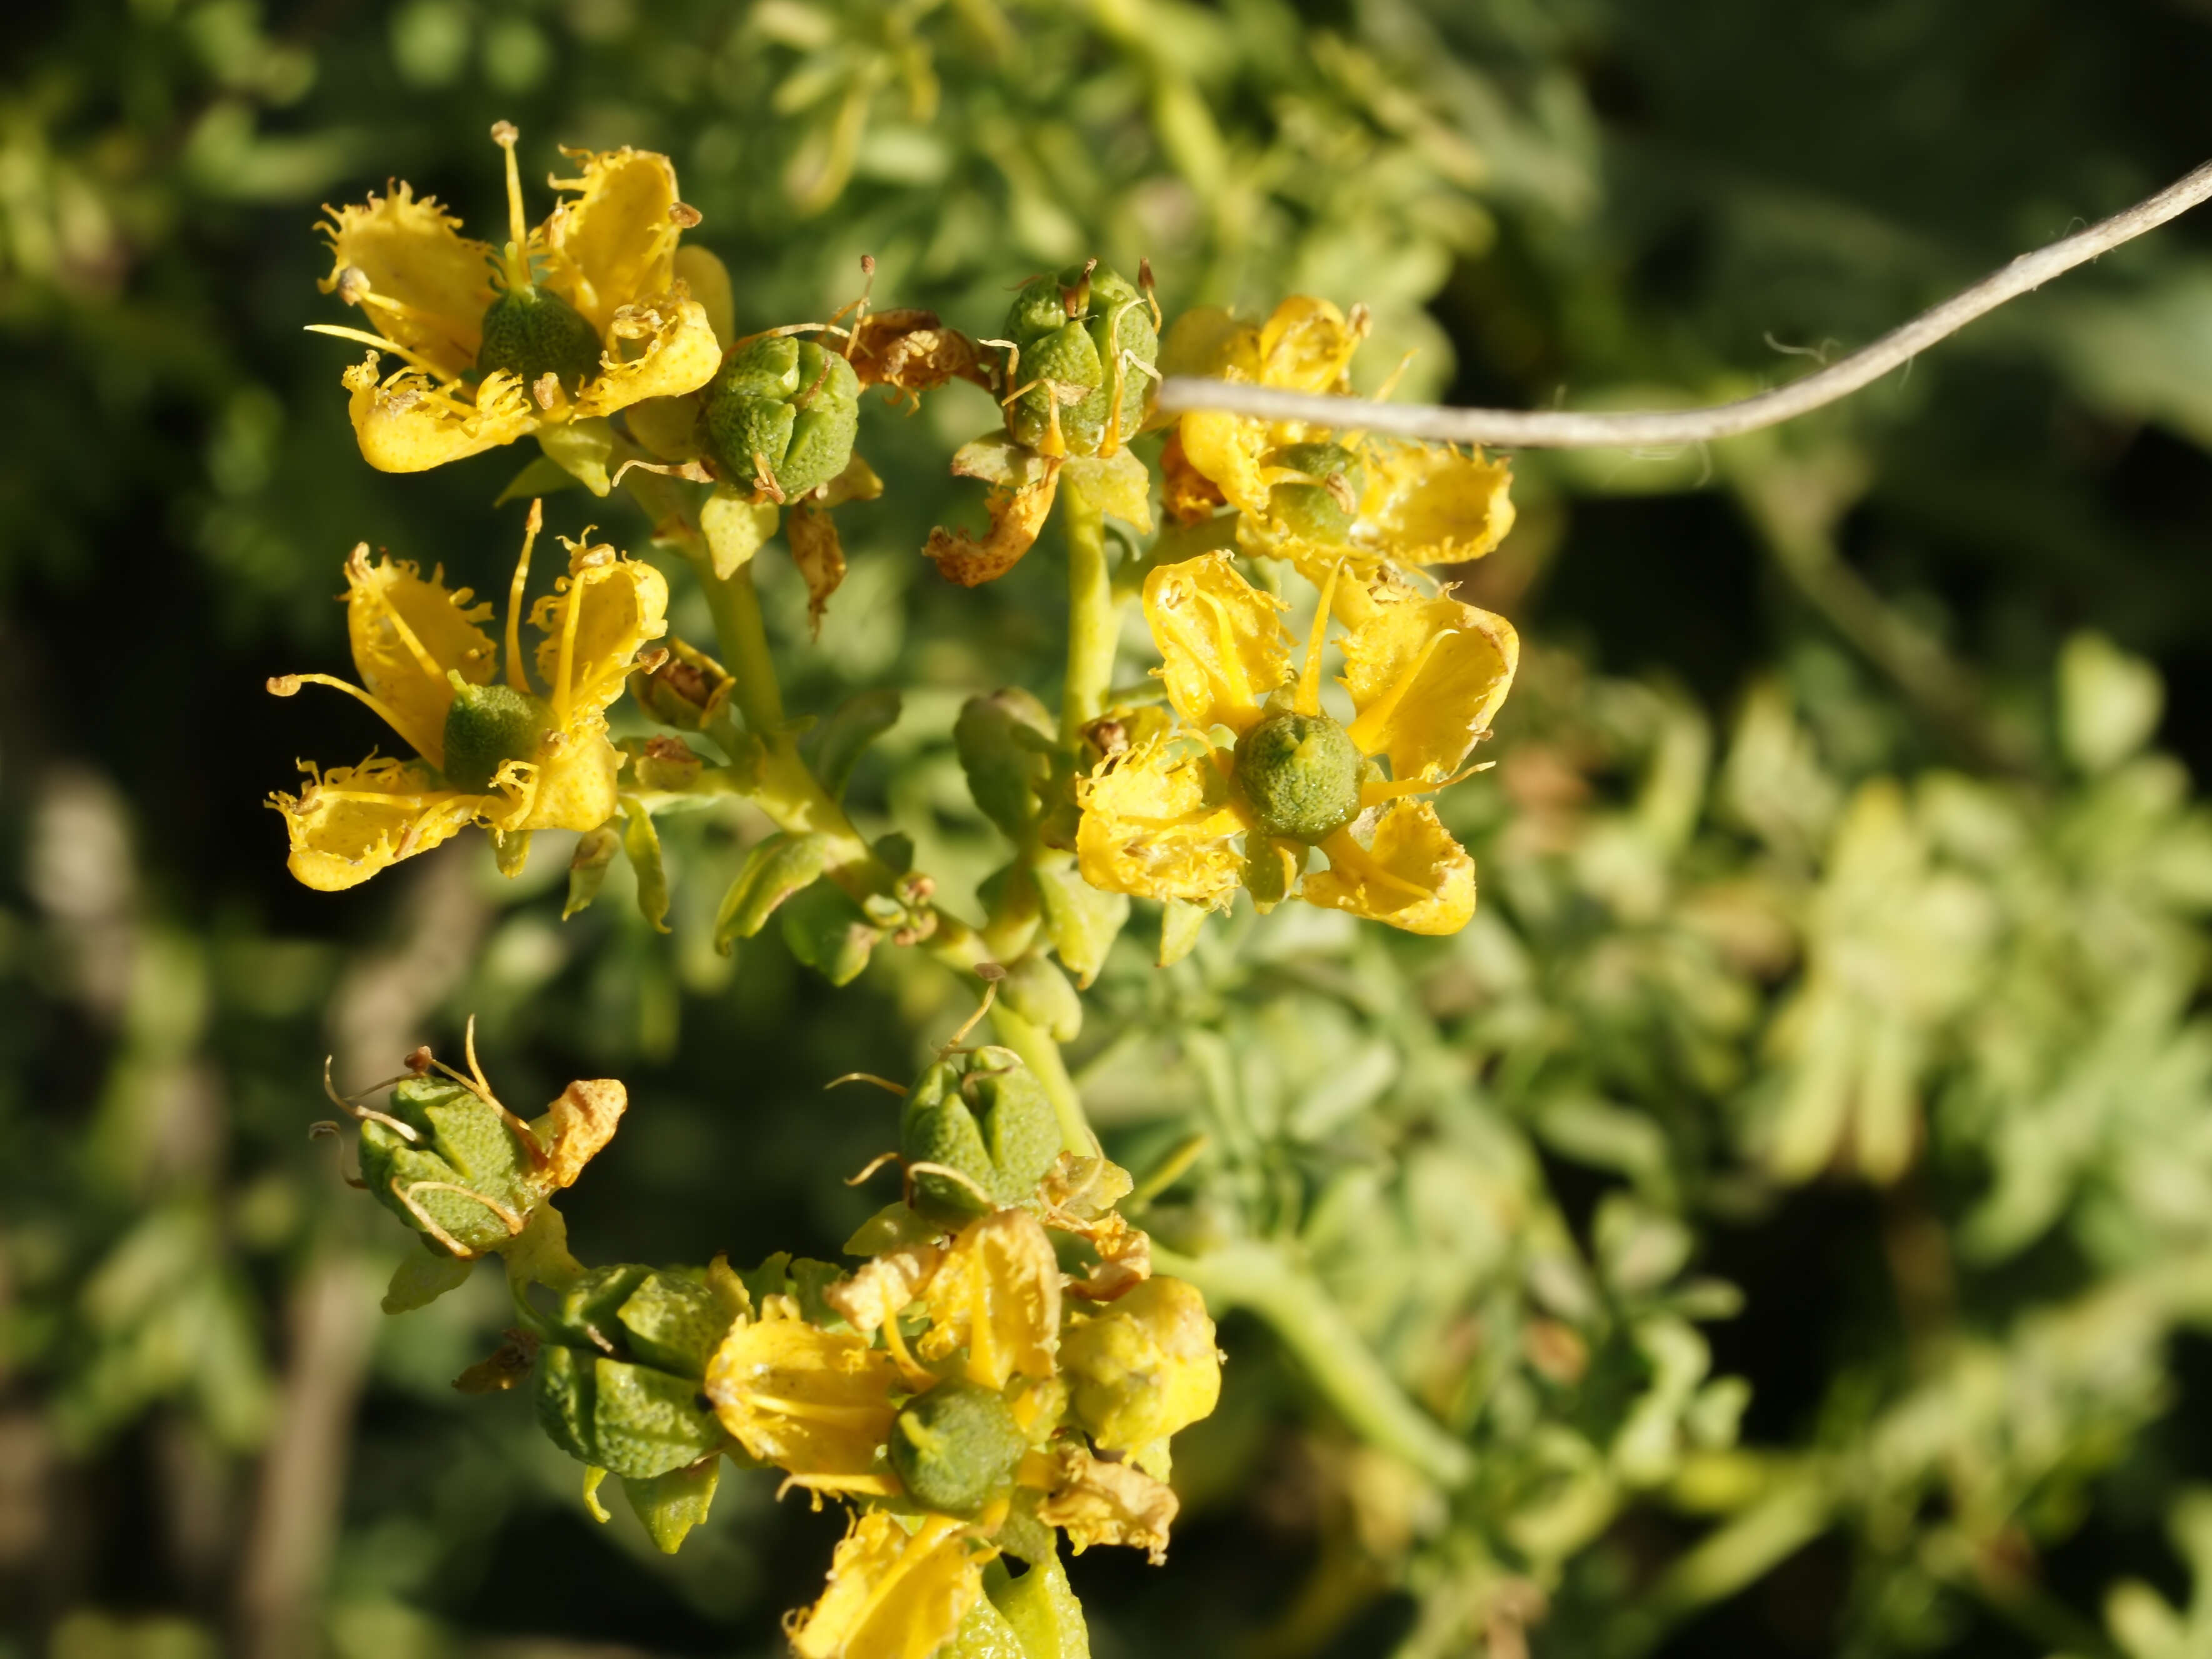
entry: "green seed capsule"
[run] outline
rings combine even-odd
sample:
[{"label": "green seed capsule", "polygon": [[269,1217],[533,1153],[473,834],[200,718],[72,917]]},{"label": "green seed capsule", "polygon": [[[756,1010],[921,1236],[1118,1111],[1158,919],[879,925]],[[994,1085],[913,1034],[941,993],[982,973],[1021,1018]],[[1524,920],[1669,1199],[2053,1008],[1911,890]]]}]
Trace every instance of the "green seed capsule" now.
[{"label": "green seed capsule", "polygon": [[844,356],[787,334],[756,340],[732,353],[706,394],[701,416],[700,441],[725,477],[742,486],[755,482],[763,466],[787,498],[802,495],[842,474],[849,464],[858,423],[859,379]]},{"label": "green seed capsule", "polygon": [[509,761],[532,761],[551,722],[550,710],[542,700],[500,684],[477,686],[460,682],[454,675],[455,697],[448,709],[444,726],[445,774],[454,788],[471,793],[489,792],[501,767]]},{"label": "green seed capsule", "polygon": [[547,289],[532,285],[513,288],[497,296],[483,316],[477,368],[482,375],[504,370],[531,386],[550,372],[571,397],[599,371],[602,343],[589,322],[564,300]]},{"label": "green seed capsule", "polygon": [[1235,779],[1265,835],[1312,844],[1350,823],[1358,814],[1364,758],[1342,726],[1326,715],[1284,712],[1265,718],[1240,738],[1235,750]]},{"label": "green seed capsule", "polygon": [[541,1426],[556,1444],[576,1460],[630,1479],[650,1479],[695,1463],[725,1443],[720,1426],[700,1402],[699,1381],[560,1346],[549,1346],[542,1352],[538,1408]]},{"label": "green seed capsule", "polygon": [[927,1217],[954,1225],[993,1206],[1011,1206],[1030,1197],[1059,1152],[1060,1137],[1056,1116],[1038,1080],[1010,1049],[986,1048],[943,1060],[925,1071],[908,1096],[902,1117],[902,1155],[908,1164],[928,1163],[957,1170],[964,1181],[926,1170],[915,1177],[916,1205]]},{"label": "green seed capsule", "polygon": [[1275,485],[1269,495],[1269,513],[1297,535],[1329,546],[1345,542],[1356,516],[1364,469],[1352,451],[1331,443],[1287,445],[1267,456],[1267,465],[1291,469],[1306,475],[1311,482],[1287,481]]},{"label": "green seed capsule", "polygon": [[972,1516],[1008,1490],[1028,1443],[1012,1413],[996,1392],[963,1381],[948,1381],[909,1401],[898,1413],[888,1441],[888,1459],[913,1498],[931,1509],[957,1516]]},{"label": "green seed capsule", "polygon": [[394,1089],[388,1114],[415,1132],[411,1141],[383,1121],[371,1118],[362,1126],[361,1156],[363,1178],[373,1195],[418,1231],[435,1240],[434,1227],[471,1253],[488,1250],[514,1237],[508,1217],[520,1223],[542,1196],[542,1182],[507,1123],[472,1091],[440,1077],[404,1079]]},{"label": "green seed capsule", "polygon": [[[1158,342],[1149,302],[1140,292],[1107,266],[1074,267],[1024,285],[1011,307],[1006,331],[1019,350],[1015,389],[1028,387],[1007,406],[1007,430],[1018,443],[1050,452],[1055,421],[1062,453],[1084,456],[1098,453],[1110,429],[1124,443],[1141,427],[1152,393],[1152,376],[1144,371],[1158,361]],[[1113,395],[1120,390],[1118,423]]]}]

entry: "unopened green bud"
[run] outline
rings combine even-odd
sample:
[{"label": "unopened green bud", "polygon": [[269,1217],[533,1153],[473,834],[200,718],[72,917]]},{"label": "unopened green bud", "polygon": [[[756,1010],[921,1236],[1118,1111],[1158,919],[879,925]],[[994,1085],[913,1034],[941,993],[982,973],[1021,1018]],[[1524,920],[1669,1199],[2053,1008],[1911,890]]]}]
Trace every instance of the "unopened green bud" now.
[{"label": "unopened green bud", "polygon": [[1013,370],[1019,395],[1007,405],[1007,429],[1017,442],[1048,454],[1094,455],[1110,437],[1116,447],[1138,433],[1149,404],[1159,344],[1148,299],[1110,268],[1095,263],[1036,279],[1023,288],[1010,308],[1006,331],[1019,351]]},{"label": "unopened green bud", "polygon": [[559,295],[543,287],[516,286],[500,295],[485,313],[477,368],[481,374],[507,372],[532,386],[550,373],[573,398],[582,383],[599,373],[603,343],[589,322]]},{"label": "unopened green bud", "polygon": [[1269,513],[1296,535],[1328,546],[1344,543],[1358,512],[1364,469],[1353,452],[1332,443],[1306,443],[1283,447],[1267,457],[1268,465],[1290,469],[1306,476],[1304,480],[1286,480],[1273,486],[1268,501]]},{"label": "unopened green bud", "polygon": [[925,1071],[907,1098],[901,1125],[902,1155],[908,1164],[930,1164],[957,1172],[956,1176],[926,1170],[915,1176],[916,1207],[947,1225],[1029,1198],[1059,1152],[1060,1135],[1056,1116],[1041,1084],[1011,1049],[987,1047],[945,1058]]},{"label": "unopened green bud", "polygon": [[670,638],[667,655],[652,672],[633,672],[629,682],[630,691],[648,717],[659,724],[692,731],[702,730],[720,713],[734,685],[734,679],[715,659],[681,641]]},{"label": "unopened green bud", "polygon": [[996,1392],[962,1380],[947,1381],[909,1401],[899,1413],[888,1440],[888,1458],[911,1497],[928,1508],[958,1516],[973,1516],[1010,1488],[1014,1473],[1030,1445],[1011,1411]]},{"label": "unopened green bud", "polygon": [[1197,1287],[1180,1279],[1155,1276],[1068,1331],[1061,1344],[1061,1362],[1078,1419],[1101,1449],[1134,1450],[1146,1447],[1211,1414],[1219,1397],[1220,1366],[1213,1324]]},{"label": "unopened green bud", "polygon": [[1310,844],[1320,842],[1358,816],[1364,759],[1343,727],[1328,715],[1284,712],[1269,715],[1250,728],[1236,744],[1234,777],[1265,835]]},{"label": "unopened green bud", "polygon": [[848,465],[858,423],[859,380],[843,356],[787,334],[757,339],[733,352],[707,392],[702,415],[702,443],[727,480],[743,488],[769,479],[784,499],[799,496],[838,477]]},{"label": "unopened green bud", "polygon": [[445,775],[453,787],[472,794],[489,792],[501,766],[511,761],[532,761],[552,721],[550,708],[542,700],[501,684],[471,685],[452,674],[454,694],[444,722]]}]

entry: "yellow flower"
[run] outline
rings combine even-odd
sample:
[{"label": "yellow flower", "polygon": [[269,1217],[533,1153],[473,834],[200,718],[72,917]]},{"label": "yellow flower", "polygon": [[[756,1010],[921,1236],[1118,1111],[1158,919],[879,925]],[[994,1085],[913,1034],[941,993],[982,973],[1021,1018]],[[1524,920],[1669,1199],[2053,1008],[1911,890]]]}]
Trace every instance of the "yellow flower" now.
[{"label": "yellow flower", "polygon": [[352,421],[364,458],[374,467],[396,473],[428,469],[574,420],[605,416],[647,398],[684,396],[705,385],[720,367],[721,351],[708,313],[676,276],[678,240],[699,216],[678,198],[675,170],[666,156],[639,150],[579,153],[580,177],[552,182],[569,196],[534,231],[525,225],[514,127],[501,122],[492,134],[505,150],[511,238],[500,251],[459,234],[459,222],[403,183],[363,204],[332,210],[322,229],[334,256],[331,271],[319,285],[363,310],[374,331],[317,325],[317,331],[394,351],[404,367],[382,376],[377,351],[345,374]]},{"label": "yellow flower", "polygon": [[[1248,551],[1288,558],[1316,583],[1339,559],[1431,563],[1469,561],[1494,549],[1514,523],[1508,465],[1451,449],[1339,433],[1296,422],[1273,422],[1213,410],[1183,415],[1163,462],[1169,511],[1185,522],[1209,516],[1223,502],[1238,510],[1240,543]],[[1346,392],[1347,367],[1369,325],[1363,307],[1347,317],[1325,300],[1293,295],[1260,326],[1239,324],[1226,313],[1206,309],[1180,319],[1164,352],[1164,368],[1304,392]]]},{"label": "yellow flower", "polygon": [[1223,552],[1155,569],[1144,587],[1145,612],[1165,663],[1158,672],[1182,726],[1105,762],[1079,786],[1079,858],[1085,878],[1099,889],[1224,908],[1241,884],[1264,908],[1288,896],[1316,846],[1330,861],[1297,890],[1306,901],[1422,933],[1453,933],[1474,915],[1474,866],[1427,803],[1408,798],[1444,787],[1506,696],[1517,663],[1518,636],[1504,619],[1447,598],[1425,597],[1386,573],[1358,583],[1360,617],[1345,638],[1346,685],[1356,717],[1346,727],[1322,710],[1321,650],[1339,586],[1336,568],[1327,573],[1303,670],[1293,680],[1277,600],[1252,588]]},{"label": "yellow flower", "polygon": [[793,1483],[819,1491],[887,1496],[901,1490],[881,1456],[896,1413],[890,1397],[902,1382],[893,1357],[854,1333],[823,1331],[770,1298],[759,1322],[740,1325],[723,1340],[709,1364],[704,1389],[724,1427],[753,1455],[787,1469]]},{"label": "yellow flower", "polygon": [[942,1516],[926,1516],[911,1532],[889,1512],[876,1510],[861,1516],[836,1548],[824,1595],[789,1631],[793,1648],[801,1659],[927,1659],[950,1639],[983,1592],[982,1569],[996,1551],[971,1547],[957,1519]]},{"label": "yellow flower", "polygon": [[933,1324],[918,1345],[922,1358],[935,1361],[964,1347],[967,1356],[962,1372],[969,1381],[994,1390],[1002,1389],[1015,1375],[1045,1380],[1054,1376],[1061,1315],[1061,1276],[1052,1245],[1042,1224],[1027,1211],[1007,1208],[969,1224],[946,1251],[924,1289]]},{"label": "yellow flower", "polygon": [[307,683],[331,686],[356,697],[379,714],[420,758],[372,757],[357,767],[322,770],[303,763],[311,781],[301,794],[271,796],[288,824],[292,874],[319,891],[343,890],[397,861],[435,846],[473,822],[507,839],[539,829],[594,830],[616,811],[618,754],[608,738],[605,710],[620,696],[637,649],[664,632],[667,589],[660,573],[605,547],[571,544],[569,574],[533,608],[531,622],[546,635],[535,653],[546,695],[537,695],[520,656],[518,611],[539,520],[535,507],[510,592],[505,685],[496,684],[497,647],[481,626],[493,610],[445,586],[441,570],[425,580],[411,562],[372,562],[364,543],[346,562],[348,626],[360,687],[321,673],[281,677],[268,683],[272,693],[289,696]]}]

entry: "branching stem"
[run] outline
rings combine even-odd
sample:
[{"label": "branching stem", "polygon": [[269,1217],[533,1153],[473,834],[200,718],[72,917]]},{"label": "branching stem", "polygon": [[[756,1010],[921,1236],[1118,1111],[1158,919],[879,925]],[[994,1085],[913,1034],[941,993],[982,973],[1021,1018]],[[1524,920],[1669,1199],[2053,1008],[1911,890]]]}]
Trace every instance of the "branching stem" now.
[{"label": "branching stem", "polygon": [[2170,220],[2212,197],[2212,163],[2208,163],[2130,209],[2010,262],[2002,269],[1855,353],[1800,380],[1745,398],[1706,408],[1609,413],[1382,404],[1354,398],[1294,392],[1278,388],[1181,375],[1166,378],[1158,397],[1161,411],[1218,410],[1275,421],[1297,421],[1396,437],[1508,447],[1639,447],[1693,444],[1773,426],[1842,398],[1909,362],[1916,355],[2015,297]]},{"label": "branching stem", "polygon": [[1110,585],[1103,510],[1080,489],[1063,489],[1060,503],[1067,543],[1070,593],[1070,629],[1060,727],[1062,743],[1074,744],[1085,726],[1103,715],[1111,689],[1120,632],[1120,606]]}]

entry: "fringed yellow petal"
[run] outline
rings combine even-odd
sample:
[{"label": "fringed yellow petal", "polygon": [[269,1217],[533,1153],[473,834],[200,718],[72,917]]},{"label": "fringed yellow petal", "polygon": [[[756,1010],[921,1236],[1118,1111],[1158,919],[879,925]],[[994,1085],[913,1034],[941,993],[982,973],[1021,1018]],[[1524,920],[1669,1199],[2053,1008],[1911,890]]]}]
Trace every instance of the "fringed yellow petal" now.
[{"label": "fringed yellow petal", "polygon": [[535,768],[535,791],[518,822],[499,827],[524,830],[545,829],[586,831],[598,828],[613,816],[618,806],[618,770],[622,757],[607,738],[605,720],[594,712],[574,720],[561,734],[558,746],[544,755]]},{"label": "fringed yellow petal", "polygon": [[562,200],[538,234],[550,270],[548,281],[605,337],[617,313],[642,299],[666,294],[674,276],[673,258],[684,219],[696,223],[697,216],[680,209],[676,172],[667,155],[628,149],[597,153],[568,152],[581,161],[580,178],[554,180],[555,188],[574,194]]},{"label": "fringed yellow petal", "polygon": [[1475,559],[1494,549],[1513,526],[1516,513],[1510,498],[1510,465],[1443,447],[1370,441],[1360,451],[1366,478],[1354,537],[1405,564],[1449,563]]},{"label": "fringed yellow petal", "polygon": [[532,611],[531,622],[546,635],[536,651],[536,668],[548,691],[556,720],[567,726],[585,714],[600,714],[620,696],[638,649],[666,633],[667,583],[659,569],[643,562],[622,557],[610,546],[572,544],[569,574],[557,583],[556,592],[540,598]]},{"label": "fringed yellow petal", "polygon": [[1383,810],[1370,845],[1363,847],[1348,829],[1321,843],[1331,867],[1306,876],[1300,894],[1310,902],[1422,934],[1442,935],[1456,933],[1472,919],[1477,903],[1474,860],[1447,830],[1426,801],[1403,801]]},{"label": "fringed yellow petal", "polygon": [[705,1391],[724,1427],[755,1456],[785,1468],[797,1484],[823,1490],[890,1496],[900,1489],[878,1457],[896,1415],[890,1397],[900,1381],[893,1358],[849,1332],[827,1333],[796,1317],[767,1317],[732,1331],[716,1351],[707,1372]]},{"label": "fringed yellow petal", "polygon": [[[1265,515],[1271,489],[1262,470],[1261,457],[1271,448],[1267,424],[1253,419],[1218,411],[1194,411],[1182,415],[1177,429],[1184,463],[1197,474],[1212,483],[1225,501],[1244,514]],[[1194,499],[1197,493],[1187,483],[1180,487],[1182,496]]]},{"label": "fringed yellow petal", "polygon": [[1309,295],[1294,295],[1282,301],[1259,331],[1257,379],[1264,385],[1315,393],[1344,390],[1349,363],[1370,329],[1364,308],[1358,307],[1350,319],[1330,301]]},{"label": "fringed yellow petal", "polygon": [[[973,587],[1000,577],[1018,562],[1035,543],[1055,498],[1061,465],[1054,459],[1034,457],[1036,476],[1016,485],[994,479],[986,501],[991,527],[980,539],[965,529],[933,528],[923,550],[946,579],[962,586]],[[956,457],[954,471],[961,472],[959,457]],[[979,447],[971,444],[962,453]]]},{"label": "fringed yellow petal", "polygon": [[574,411],[580,416],[606,416],[648,398],[681,397],[706,386],[720,368],[722,352],[703,307],[695,301],[665,294],[628,305],[611,319],[605,331],[606,349],[599,373],[580,388]]},{"label": "fringed yellow petal", "polygon": [[1239,885],[1243,860],[1234,843],[1246,826],[1229,801],[1227,785],[1212,751],[1186,737],[1157,742],[1108,762],[1077,787],[1082,813],[1077,842],[1080,871],[1086,883],[1103,890],[1224,909]]},{"label": "fringed yellow petal", "polygon": [[310,781],[300,796],[275,793],[270,802],[285,817],[290,847],[288,867],[300,883],[319,891],[335,892],[356,885],[398,861],[436,846],[471,822],[482,799],[438,787],[425,768],[390,758],[373,758],[356,768],[333,769],[319,775],[309,768]]},{"label": "fringed yellow petal", "polygon": [[471,404],[455,392],[440,392],[424,374],[404,368],[380,381],[377,355],[372,352],[364,362],[348,370],[343,379],[350,393],[349,415],[363,458],[376,470],[398,473],[422,471],[507,444],[536,429],[542,423],[538,409],[516,379],[502,373],[486,377]]},{"label": "fringed yellow petal", "polygon": [[493,300],[486,245],[459,235],[458,224],[433,198],[416,198],[404,181],[362,204],[325,210],[329,220],[319,227],[332,252],[333,270],[318,284],[324,294],[337,291],[361,307],[378,333],[422,356],[451,376],[472,368],[481,343],[482,319]]},{"label": "fringed yellow petal", "polygon": [[982,1593],[982,1567],[995,1552],[971,1549],[963,1534],[963,1523],[950,1516],[929,1515],[910,1533],[890,1513],[878,1510],[861,1516],[836,1549],[824,1594],[789,1634],[799,1659],[930,1659],[952,1636]]},{"label": "fringed yellow petal", "polygon": [[1055,1451],[1050,1491],[1036,1512],[1046,1524],[1065,1528],[1078,1555],[1093,1545],[1125,1545],[1145,1548],[1155,1565],[1164,1560],[1170,1529],[1180,1506],[1174,1492],[1166,1485],[1126,1464],[1101,1462],[1077,1445],[1063,1444]]},{"label": "fringed yellow petal", "polygon": [[470,605],[471,592],[447,590],[440,570],[425,580],[414,563],[384,558],[372,566],[365,544],[352,553],[346,565],[348,627],[354,661],[365,688],[404,724],[401,733],[434,765],[443,766],[443,726],[453,695],[447,674],[457,671],[469,684],[490,684],[496,666],[495,641],[478,624],[492,616],[490,604]]},{"label": "fringed yellow petal", "polygon": [[1172,704],[1188,723],[1201,732],[1223,724],[1240,735],[1260,720],[1262,704],[1290,676],[1288,647],[1279,619],[1285,603],[1253,587],[1237,573],[1229,554],[1215,552],[1158,568],[1146,579],[1143,598],[1147,623],[1165,663],[1158,672]]},{"label": "fringed yellow petal", "polygon": [[960,1233],[931,1279],[926,1291],[933,1324],[918,1346],[923,1358],[936,1360],[965,1348],[964,1373],[969,1382],[1000,1391],[1017,1374],[1044,1380],[1054,1375],[1061,1311],[1060,1269],[1051,1243],[1041,1223],[1025,1210],[1003,1210],[972,1223]]},{"label": "fringed yellow petal", "polygon": [[1441,777],[1457,767],[1507,696],[1518,664],[1518,635],[1503,617],[1449,599],[1425,596],[1401,584],[1388,581],[1367,586],[1368,615],[1345,636],[1346,684],[1358,714],[1348,732],[1363,753],[1386,756],[1397,781]]}]

